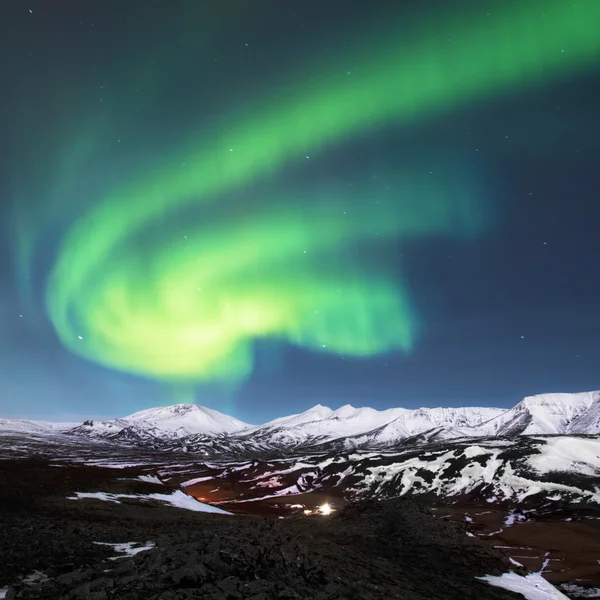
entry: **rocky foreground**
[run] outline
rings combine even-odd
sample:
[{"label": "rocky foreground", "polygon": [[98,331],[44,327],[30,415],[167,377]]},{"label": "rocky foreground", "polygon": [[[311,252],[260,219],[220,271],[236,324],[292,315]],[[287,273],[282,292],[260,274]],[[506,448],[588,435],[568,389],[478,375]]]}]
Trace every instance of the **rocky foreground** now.
[{"label": "rocky foreground", "polygon": [[[328,517],[275,518],[208,514],[169,507],[157,502],[140,502],[135,498],[121,498],[118,503],[96,499],[68,500],[77,491],[102,491],[117,494],[143,494],[155,490],[152,484],[132,478],[126,469],[115,470],[78,465],[51,467],[46,459],[0,460],[0,588],[6,588],[6,599],[135,600],[200,598],[206,600],[269,599],[360,600],[398,599],[409,600],[499,600],[522,598],[519,594],[488,585],[476,577],[518,570],[503,553],[468,535],[463,526],[434,519],[429,510],[407,499],[350,504]],[[124,543],[134,556],[114,552]]]}]

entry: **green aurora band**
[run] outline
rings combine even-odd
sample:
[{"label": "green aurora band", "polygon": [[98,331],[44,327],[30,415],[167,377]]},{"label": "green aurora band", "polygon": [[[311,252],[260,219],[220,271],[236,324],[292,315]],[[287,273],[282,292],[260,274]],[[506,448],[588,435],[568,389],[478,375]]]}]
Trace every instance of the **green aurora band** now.
[{"label": "green aurora band", "polygon": [[[355,190],[337,185],[285,191],[259,186],[312,153],[392,124],[400,125],[472,102],[488,95],[539,84],[561,74],[591,67],[600,56],[600,1],[531,0],[500,3],[494,15],[451,12],[446,19],[410,32],[410,43],[396,33],[371,41],[352,63],[360,66],[347,77],[347,59],[321,71],[302,91],[278,101],[249,105],[235,123],[209,135],[200,134],[172,161],[113,190],[79,218],[65,236],[46,289],[47,309],[61,342],[78,355],[109,367],[170,382],[241,381],[252,372],[254,341],[271,338],[313,350],[355,356],[369,356],[388,351],[411,350],[416,322],[406,287],[395,272],[366,266],[365,255],[385,241],[436,235],[476,235],[488,222],[479,190],[460,173],[424,181],[404,172],[393,173],[391,191],[373,187]],[[187,217],[176,229],[160,226],[176,213]]]}]

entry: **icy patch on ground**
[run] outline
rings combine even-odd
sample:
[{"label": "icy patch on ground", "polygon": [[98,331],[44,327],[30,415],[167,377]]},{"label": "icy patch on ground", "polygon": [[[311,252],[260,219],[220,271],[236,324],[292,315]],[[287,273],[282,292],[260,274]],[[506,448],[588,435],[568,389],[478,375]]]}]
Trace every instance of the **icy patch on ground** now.
[{"label": "icy patch on ground", "polygon": [[0,599],[4,599],[6,596],[8,592],[8,588],[0,588]]},{"label": "icy patch on ground", "polygon": [[233,514],[229,512],[211,505],[200,502],[181,491],[178,490],[171,494],[116,494],[101,492],[90,493],[82,492],[76,492],[76,496],[67,497],[68,500],[93,499],[117,503],[122,499],[126,498],[131,499],[138,499],[141,501],[156,500],[170,504],[175,507],[198,512],[204,512],[222,514]]},{"label": "icy patch on ground", "polygon": [[153,549],[156,545],[152,542],[147,542],[143,545],[137,542],[116,543],[94,542],[94,544],[100,545],[111,546],[116,553],[123,554],[123,556],[110,557],[110,560],[117,560],[133,556],[141,552]]},{"label": "icy patch on ground", "polygon": [[568,600],[568,597],[563,594],[551,584],[544,579],[539,573],[535,573],[524,576],[512,572],[505,573],[500,576],[494,576],[490,575],[483,577],[476,578],[485,581],[491,585],[521,594],[528,600]]}]

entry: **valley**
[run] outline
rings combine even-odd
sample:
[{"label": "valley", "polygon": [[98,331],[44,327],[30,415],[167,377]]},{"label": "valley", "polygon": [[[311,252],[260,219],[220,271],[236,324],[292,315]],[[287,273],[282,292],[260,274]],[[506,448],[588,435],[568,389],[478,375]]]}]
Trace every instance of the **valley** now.
[{"label": "valley", "polygon": [[[527,400],[528,424],[524,425],[522,407],[515,411],[521,429],[499,435],[481,434],[501,428],[477,421],[485,415],[481,411],[445,410],[444,419],[456,422],[423,430],[423,411],[412,415],[411,435],[381,443],[381,421],[390,417],[370,410],[344,408],[345,420],[323,407],[251,430],[246,425],[194,404],[147,410],[141,417],[58,427],[31,422],[2,423],[0,430],[0,498],[3,532],[0,589],[5,586],[6,598],[181,598],[332,598],[508,598],[512,592],[491,587],[483,594],[473,578],[512,573],[515,578],[541,577],[535,585],[554,585],[543,598],[592,598],[600,595],[600,437],[590,413],[599,397],[591,392],[574,412],[572,398]],[[178,564],[185,571],[196,568],[186,562],[190,545],[198,552],[213,531],[219,531],[214,552],[235,554],[217,580],[213,567],[201,569],[185,592],[164,574]],[[453,594],[430,586],[424,571],[446,569],[439,562],[448,552],[457,575],[468,569],[470,580],[451,577]],[[122,573],[103,583],[116,547],[132,554],[118,560]],[[263,588],[248,592],[248,572],[265,568]],[[573,428],[565,415],[581,423],[586,414],[586,433],[566,433]],[[143,569],[154,572],[156,590],[141,585]],[[357,572],[360,582],[354,589],[345,578],[344,568]],[[256,555],[256,549],[275,542],[285,548],[273,559],[273,545]],[[465,433],[469,415],[480,435]],[[281,588],[277,574],[283,569],[290,584]],[[300,572],[288,556],[302,557]],[[490,419],[509,422],[506,411]],[[414,565],[413,550],[426,563]],[[354,566],[345,564],[348,547]],[[377,436],[369,427],[378,422]],[[376,562],[387,574],[377,574]]]}]

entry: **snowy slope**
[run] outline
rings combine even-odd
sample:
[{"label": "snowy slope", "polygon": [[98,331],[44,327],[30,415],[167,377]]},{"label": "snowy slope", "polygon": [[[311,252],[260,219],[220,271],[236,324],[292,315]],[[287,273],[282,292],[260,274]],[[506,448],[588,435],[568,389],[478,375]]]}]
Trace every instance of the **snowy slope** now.
[{"label": "snowy slope", "polygon": [[600,439],[592,439],[580,438],[569,436],[562,436],[545,439],[543,444],[538,444],[539,453],[531,456],[528,461],[530,466],[534,468],[536,472],[543,474],[554,472],[574,473],[597,478],[600,474]]},{"label": "snowy slope", "polygon": [[99,437],[106,437],[108,438],[131,426],[125,419],[111,419],[113,420],[99,421],[95,421],[89,420],[72,428],[69,433],[81,434]]},{"label": "snowy slope", "polygon": [[220,434],[231,433],[246,429],[251,426],[235,418],[206,407],[194,404],[178,404],[170,406],[143,410],[130,415],[123,420],[132,424],[141,425],[148,425],[164,431],[174,433],[179,437],[200,433],[205,434]]},{"label": "snowy slope", "polygon": [[269,428],[274,429],[280,427],[286,427],[286,428],[324,419],[330,416],[334,411],[330,408],[318,404],[305,412],[275,419],[262,425],[251,428],[249,431],[256,431],[260,429],[265,429]]},{"label": "snowy slope", "polygon": [[318,405],[303,413],[278,419],[240,433],[237,438],[247,441],[251,440],[260,445],[291,446],[305,445],[310,443],[325,442],[342,437],[353,435],[372,429],[392,419],[407,409],[389,409],[385,411],[379,411],[369,408],[356,408],[346,405],[335,411],[328,407]]},{"label": "snowy slope", "polygon": [[573,434],[591,434],[600,433],[600,392],[595,392],[596,397],[587,410],[583,412],[573,419],[568,426],[567,432]]},{"label": "snowy slope", "polygon": [[[431,495],[453,502],[458,499],[488,502],[539,506],[542,501],[557,506],[574,503],[600,504],[600,489],[597,482],[600,471],[600,439],[579,438],[571,436],[540,438],[522,436],[512,440],[489,439],[454,441],[398,451],[379,451],[310,455],[264,461],[246,460],[235,462],[204,464],[185,475],[175,469],[171,476],[166,468],[160,475],[167,481],[191,488],[194,484],[210,482],[211,488],[219,489],[228,497],[221,502],[244,503],[259,499],[287,496],[311,491],[334,492],[348,499],[392,498],[404,495],[414,496]],[[232,489],[227,483],[233,472],[236,476],[236,490]]]},{"label": "snowy slope", "polygon": [[80,424],[75,422],[55,422],[31,420],[13,419],[4,419],[0,418],[0,432],[4,432],[37,433],[41,434],[46,433],[59,433],[70,429]]},{"label": "snowy slope", "polygon": [[385,425],[372,435],[372,439],[382,443],[391,443],[440,428],[442,431],[438,433],[438,439],[447,439],[472,435],[477,432],[472,430],[482,423],[499,416],[506,411],[500,409],[492,408],[470,407],[468,408],[423,408],[403,414]]},{"label": "snowy slope", "polygon": [[[331,411],[322,418],[293,425],[287,425],[286,429],[289,433],[293,432],[298,438],[307,438],[332,439],[353,435],[371,430],[393,420],[403,413],[410,411],[402,408],[394,408],[381,411],[366,407],[362,408],[356,408],[350,405],[345,405],[335,411]],[[271,428],[267,425],[258,431],[267,431]]]},{"label": "snowy slope", "polygon": [[[575,394],[544,394],[526,397],[514,407],[485,423],[478,428],[480,435],[499,436],[504,435],[561,434],[570,433],[571,426],[596,404],[600,398],[600,392],[586,392]],[[578,431],[578,433],[595,433],[599,430],[592,427],[587,430]]]}]

